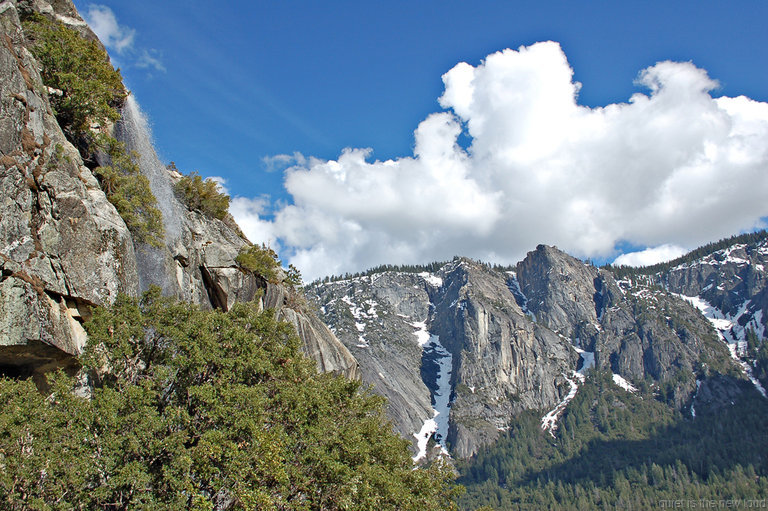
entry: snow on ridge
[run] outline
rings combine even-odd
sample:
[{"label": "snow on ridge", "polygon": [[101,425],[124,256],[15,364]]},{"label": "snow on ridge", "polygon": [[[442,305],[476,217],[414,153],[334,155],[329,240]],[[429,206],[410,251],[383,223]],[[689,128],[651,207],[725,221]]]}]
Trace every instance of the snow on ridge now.
[{"label": "snow on ridge", "polygon": [[578,385],[575,380],[579,380],[583,384],[585,376],[572,370],[572,372],[573,379],[569,378],[564,372],[563,376],[569,384],[570,388],[569,392],[563,400],[552,410],[541,419],[541,429],[544,431],[548,431],[553,438],[555,437],[554,432],[557,428],[557,423],[560,416],[571,400],[575,397],[578,390]]},{"label": "snow on ridge", "polygon": [[427,331],[426,320],[418,322],[408,323],[413,327],[417,329],[414,333],[417,339],[418,345],[422,348],[428,344],[432,335]]},{"label": "snow on ridge", "polygon": [[422,272],[417,275],[422,277],[427,283],[434,287],[438,288],[442,287],[443,283],[443,279],[442,278],[428,272]]},{"label": "snow on ridge", "polygon": [[613,381],[615,384],[628,392],[632,393],[637,392],[638,389],[628,381],[619,375],[614,373],[613,372],[612,377]]},{"label": "snow on ridge", "polygon": [[700,310],[703,314],[713,325],[719,338],[727,344],[731,357],[744,371],[748,378],[763,397],[768,398],[768,394],[758,379],[754,377],[752,367],[738,356],[746,350],[745,339],[747,326],[751,324],[757,318],[757,313],[751,321],[744,326],[739,325],[738,320],[745,312],[751,300],[746,300],[740,307],[736,314],[732,316],[726,316],[718,309],[699,296],[691,297],[680,294],[676,294],[679,298],[686,300]]},{"label": "snow on ridge", "polygon": [[751,319],[742,325],[741,321],[743,316],[748,313],[752,300],[745,300],[739,307],[735,314],[725,314],[717,308],[699,296],[690,296],[672,293],[676,296],[690,303],[696,308],[711,322],[718,332],[719,337],[729,344],[735,344],[737,352],[743,354],[746,347],[746,333],[752,327],[760,338],[765,335],[765,329],[762,323],[762,310],[754,312]]}]

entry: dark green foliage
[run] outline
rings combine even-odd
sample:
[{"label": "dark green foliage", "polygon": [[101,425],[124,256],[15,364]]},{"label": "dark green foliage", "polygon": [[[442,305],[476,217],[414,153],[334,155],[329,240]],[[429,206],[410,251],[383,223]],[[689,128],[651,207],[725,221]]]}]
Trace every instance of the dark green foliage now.
[{"label": "dark green foliage", "polygon": [[141,243],[147,243],[156,247],[162,246],[164,238],[164,230],[161,213],[157,206],[157,201],[151,190],[148,179],[142,175],[138,166],[133,160],[134,156],[127,154],[124,144],[111,137],[102,134],[96,138],[96,142],[101,150],[108,156],[110,161],[109,165],[97,167],[94,171],[108,199],[115,207],[125,222],[135,240]]},{"label": "dark green foliage", "polygon": [[229,196],[219,191],[217,183],[210,179],[203,179],[197,172],[193,172],[188,175],[183,176],[175,185],[175,190],[176,194],[184,204],[191,209],[198,211],[209,217],[222,220],[227,216],[229,207],[230,200]]},{"label": "dark green foliage", "polygon": [[299,287],[303,284],[302,277],[300,270],[292,264],[289,264],[288,268],[286,272],[286,277],[284,282],[294,287]]},{"label": "dark green foliage", "polygon": [[683,416],[651,394],[630,394],[612,384],[609,374],[593,371],[566,410],[554,439],[540,429],[540,418],[544,412],[523,414],[512,428],[494,445],[484,449],[461,467],[460,481],[468,488],[460,505],[469,510],[485,504],[497,509],[563,508],[568,509],[658,508],[660,501],[667,499],[765,499],[768,495],[768,403],[747,383],[741,398],[732,405],[710,410],[698,405],[695,421]]},{"label": "dark green foliage", "polygon": [[753,362],[753,375],[761,382],[764,387],[768,387],[768,341],[765,339],[759,339],[754,329],[750,328],[747,332],[746,338],[748,351],[747,355]]},{"label": "dark green foliage", "polygon": [[322,282],[334,282],[354,278],[373,275],[390,271],[394,272],[409,273],[436,272],[448,262],[433,262],[423,265],[397,265],[387,264],[378,266],[362,272],[357,272],[352,274],[346,273],[343,275],[328,276],[323,279],[320,279],[312,283],[311,285]]},{"label": "dark green foliage", "polygon": [[153,289],[140,301],[121,296],[111,309],[97,309],[87,327],[90,342],[82,363],[97,379],[91,400],[70,393],[74,380],[59,374],[48,397],[37,394],[31,382],[0,380],[0,398],[4,404],[0,420],[0,507],[7,509],[409,509],[452,509],[452,476],[441,465],[415,471],[405,441],[394,435],[382,412],[382,400],[361,389],[361,384],[337,376],[317,374],[314,364],[300,353],[300,342],[289,324],[278,322],[271,311],[260,313],[250,304],[237,304],[230,312],[202,311],[188,304],[170,302]]},{"label": "dark green foliage", "polygon": [[51,94],[50,100],[58,121],[72,142],[88,134],[92,123],[101,124],[117,121],[120,117],[117,108],[127,95],[120,73],[112,67],[105,51],[94,41],[86,40],[75,31],[58,22],[36,13],[25,15],[23,23],[25,33],[30,40],[30,49],[42,67],[42,78],[45,85],[62,91],[62,95]]},{"label": "dark green foliage", "polygon": [[263,244],[261,246],[255,245],[247,245],[242,248],[235,260],[242,268],[260,275],[270,282],[277,282],[278,278],[278,272],[281,266],[281,263],[275,251]]}]

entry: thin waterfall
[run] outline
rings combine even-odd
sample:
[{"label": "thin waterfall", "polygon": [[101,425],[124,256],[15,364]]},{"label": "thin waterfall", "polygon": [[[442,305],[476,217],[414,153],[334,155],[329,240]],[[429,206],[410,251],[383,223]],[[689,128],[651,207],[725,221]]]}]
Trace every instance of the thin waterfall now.
[{"label": "thin waterfall", "polygon": [[429,361],[437,366],[433,381],[430,377],[426,383],[431,392],[431,399],[435,415],[436,427],[435,438],[447,454],[446,440],[448,435],[451,388],[450,384],[452,369],[452,355],[441,343],[438,335],[431,334],[429,343],[423,348],[423,363]]},{"label": "thin waterfall", "polygon": [[165,166],[159,159],[152,144],[152,137],[147,118],[140,109],[133,95],[129,95],[121,111],[122,117],[115,126],[114,134],[117,139],[126,144],[127,151],[137,154],[140,171],[149,181],[150,187],[157,200],[158,208],[162,215],[165,234],[165,247],[158,248],[145,244],[136,246],[140,290],[145,292],[152,284],[162,288],[165,295],[177,295],[178,285],[173,277],[175,269],[170,249],[180,241],[185,210],[175,197],[171,178]]},{"label": "thin waterfall", "polygon": [[174,194],[173,185],[166,167],[159,159],[154,149],[148,121],[146,117],[140,109],[133,95],[129,95],[121,112],[122,117],[115,127],[115,135],[118,140],[125,143],[127,151],[137,153],[139,158],[138,162],[142,173],[148,178],[151,189],[158,202],[158,207],[162,213],[166,239],[166,243],[170,246],[180,238],[183,214],[183,210]]},{"label": "thin waterfall", "polygon": [[412,324],[421,330],[415,333],[422,348],[422,361],[421,372],[422,380],[430,391],[431,402],[433,409],[433,416],[427,419],[419,432],[414,434],[417,441],[418,453],[412,458],[416,462],[426,456],[428,442],[431,437],[439,444],[443,453],[448,455],[447,442],[449,423],[451,389],[452,355],[441,343],[438,335],[432,334],[426,331],[426,321]]}]

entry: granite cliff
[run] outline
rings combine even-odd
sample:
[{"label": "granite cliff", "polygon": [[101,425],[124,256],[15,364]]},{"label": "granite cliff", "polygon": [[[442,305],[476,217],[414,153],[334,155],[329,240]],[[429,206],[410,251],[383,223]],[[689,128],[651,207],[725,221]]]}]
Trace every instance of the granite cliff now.
[{"label": "granite cliff", "polygon": [[0,371],[7,375],[40,377],[53,368],[76,366],[75,358],[88,340],[82,325],[92,307],[112,303],[120,292],[134,296],[157,284],[167,294],[210,308],[228,309],[234,302],[257,300],[296,326],[307,352],[323,371],[336,371],[353,378],[360,376],[353,356],[301,301],[281,277],[270,281],[234,261],[241,249],[249,244],[230,217],[218,220],[183,205],[174,194],[173,185],[181,176],[166,169],[154,153],[145,120],[131,96],[120,106],[121,118],[114,126],[92,126],[92,130],[109,132],[137,154],[141,171],[148,179],[163,216],[165,236],[159,247],[137,241],[105,194],[94,171],[99,154],[81,154],[58,123],[48,98],[62,92],[45,86],[19,15],[39,14],[79,32],[85,38],[97,40],[69,0],[6,0],[0,4],[0,77],[0,178],[3,190],[0,213]]},{"label": "granite cliff", "polygon": [[137,162],[159,204],[164,230],[161,244],[140,242],[105,193],[95,169],[105,155],[87,151],[62,128],[51,106],[51,97],[62,93],[45,85],[19,16],[32,12],[68,26],[87,39],[96,40],[69,0],[6,0],[0,3],[0,176],[3,192],[0,208],[0,374],[34,378],[42,384],[46,372],[60,367],[74,372],[87,336],[82,326],[93,307],[111,304],[120,293],[136,296],[155,284],[165,293],[207,308],[229,309],[236,302],[255,300],[295,326],[306,352],[321,369],[364,380],[388,400],[388,414],[396,429],[412,442],[416,461],[443,451],[463,459],[496,440],[526,410],[541,412],[543,429],[552,431],[591,368],[612,373],[614,384],[631,393],[639,388],[692,417],[697,405],[726,406],[737,393],[764,391],[752,372],[755,362],[745,348],[748,331],[765,338],[768,303],[765,268],[768,256],[765,236],[745,242],[735,241],[666,266],[643,270],[599,269],[543,244],[514,267],[498,268],[464,258],[420,268],[382,269],[343,279],[330,279],[306,287],[307,302],[282,271],[270,276],[248,269],[236,260],[248,243],[230,216],[215,218],[180,201],[174,190],[182,175],[158,161],[146,122],[132,96],[121,102],[118,122],[91,128],[111,135],[138,154]]},{"label": "granite cliff", "polygon": [[363,378],[389,399],[389,414],[401,434],[413,439],[417,459],[428,454],[428,439],[456,457],[468,457],[496,439],[524,410],[541,410],[543,429],[551,429],[591,368],[612,372],[615,384],[631,392],[642,386],[676,409],[690,414],[697,391],[714,404],[727,401],[730,392],[742,392],[747,375],[738,368],[712,324],[686,299],[655,284],[652,280],[618,279],[612,272],[586,264],[553,247],[541,245],[513,268],[496,268],[463,258],[425,268],[378,271],[342,279],[315,283],[307,289],[327,322],[360,363]]}]

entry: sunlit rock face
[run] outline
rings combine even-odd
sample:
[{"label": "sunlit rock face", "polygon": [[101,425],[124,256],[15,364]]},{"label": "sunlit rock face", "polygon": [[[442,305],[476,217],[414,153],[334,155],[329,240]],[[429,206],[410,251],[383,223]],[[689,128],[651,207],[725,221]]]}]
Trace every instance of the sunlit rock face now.
[{"label": "sunlit rock face", "polygon": [[[617,280],[612,273],[577,260],[554,247],[541,245],[513,268],[496,268],[463,258],[425,268],[410,268],[406,271],[374,271],[363,275],[309,285],[307,293],[320,311],[320,315],[359,362],[363,380],[389,399],[388,414],[400,434],[412,440],[416,460],[423,456],[430,437],[454,457],[468,457],[500,436],[523,410],[538,410],[549,419],[543,427],[556,426],[557,417],[592,368],[612,372],[617,385],[632,392],[640,382],[673,382],[665,399],[682,410],[690,406],[703,361],[717,361],[721,369],[733,367],[726,344],[719,340],[711,325],[689,302],[648,282]],[[440,402],[447,393],[448,403]]]},{"label": "sunlit rock face", "polygon": [[[461,457],[470,455],[480,446],[494,440],[522,410],[544,408],[558,401],[565,381],[561,375],[577,365],[578,354],[549,329],[540,327],[528,318],[509,289],[509,275],[465,259],[457,259],[433,272],[412,273],[391,271],[312,286],[306,291],[317,303],[323,318],[360,363],[363,379],[388,398],[389,415],[398,430],[413,441],[417,459],[424,447],[419,445],[420,434],[434,433],[436,441],[453,454]],[[435,423],[430,431],[423,428],[432,419]]]},{"label": "sunlit rock face", "polygon": [[323,371],[335,371],[353,378],[359,376],[357,364],[349,352],[300,300],[291,300],[292,290],[267,283],[262,277],[241,269],[234,259],[247,243],[232,219],[216,220],[184,206],[172,191],[180,176],[168,170],[155,154],[146,120],[132,96],[122,105],[122,118],[111,128],[112,134],[137,154],[141,171],[148,179],[163,216],[165,241],[160,248],[138,243],[102,190],[90,167],[96,166],[94,155],[82,155],[66,138],[51,109],[48,99],[49,90],[42,84],[37,63],[27,48],[19,17],[20,9],[32,10],[62,22],[90,39],[96,39],[69,0],[2,2],[0,20],[4,44],[0,44],[0,91],[3,103],[0,112],[0,178],[3,192],[0,208],[0,367],[3,374],[40,376],[55,367],[73,367],[88,338],[82,325],[94,306],[111,304],[120,293],[136,296],[153,285],[160,286],[165,294],[209,308],[229,309],[234,303],[260,299],[262,307],[272,307],[297,327],[306,351]]},{"label": "sunlit rock face", "polygon": [[75,148],[67,141],[52,112],[34,58],[26,48],[16,2],[4,2],[0,10],[0,25],[4,44],[0,45],[0,95],[2,102],[0,113],[0,178],[3,192],[0,204],[0,265],[2,269],[0,287],[0,367],[9,374],[34,375],[58,367],[70,367],[73,356],[80,353],[87,338],[81,324],[91,306],[111,303],[119,293],[137,294],[137,268],[133,242],[125,224],[100,189],[97,181]]}]

